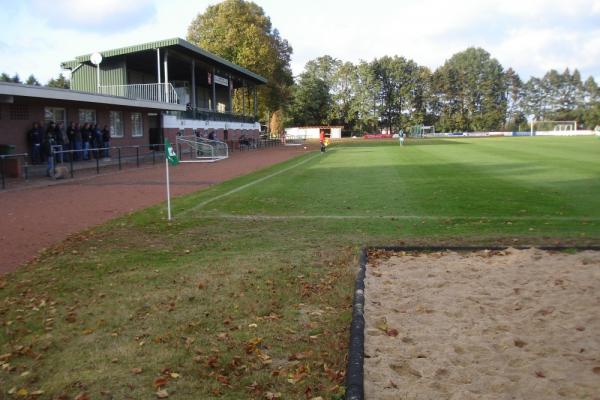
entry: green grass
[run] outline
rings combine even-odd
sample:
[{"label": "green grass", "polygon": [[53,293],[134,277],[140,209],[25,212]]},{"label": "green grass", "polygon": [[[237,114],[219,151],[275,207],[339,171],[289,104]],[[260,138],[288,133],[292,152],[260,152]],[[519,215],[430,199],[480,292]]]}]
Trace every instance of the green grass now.
[{"label": "green grass", "polygon": [[551,244],[580,245],[600,243],[600,141],[594,138],[503,138],[411,141],[401,149],[396,142],[354,141],[331,147],[326,155],[312,153],[173,201],[175,221],[166,224],[164,206],[153,207],[85,232],[50,250],[37,261],[0,281],[0,391],[0,398],[27,398],[9,394],[10,389],[45,392],[37,398],[73,398],[83,392],[94,398],[138,399],[156,397],[157,383],[162,383],[172,399],[262,399],[279,395],[284,399],[341,397],[357,251],[362,244]]}]

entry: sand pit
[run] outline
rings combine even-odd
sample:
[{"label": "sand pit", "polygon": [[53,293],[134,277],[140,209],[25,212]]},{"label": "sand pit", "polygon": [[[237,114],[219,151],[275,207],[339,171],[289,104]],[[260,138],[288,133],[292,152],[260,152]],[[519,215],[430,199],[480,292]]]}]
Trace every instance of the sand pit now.
[{"label": "sand pit", "polygon": [[575,254],[530,250],[507,249],[502,251],[384,254],[370,255],[365,281],[365,396],[367,400],[434,399],[600,399],[600,252],[586,251]]}]

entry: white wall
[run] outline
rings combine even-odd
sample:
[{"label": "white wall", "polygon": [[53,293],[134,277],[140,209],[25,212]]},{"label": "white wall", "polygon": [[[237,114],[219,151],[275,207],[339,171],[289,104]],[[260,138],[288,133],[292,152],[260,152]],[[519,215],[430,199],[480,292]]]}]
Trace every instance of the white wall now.
[{"label": "white wall", "polygon": [[168,128],[183,129],[187,128],[196,129],[224,129],[233,130],[237,129],[246,130],[260,130],[260,123],[240,123],[236,122],[214,121],[195,120],[183,119],[177,119],[177,117],[172,115],[163,115],[163,128],[168,129]]},{"label": "white wall", "polygon": [[[316,139],[320,139],[320,127],[291,127],[286,129],[286,136],[289,138]],[[341,127],[331,127],[331,139],[341,139]]]}]

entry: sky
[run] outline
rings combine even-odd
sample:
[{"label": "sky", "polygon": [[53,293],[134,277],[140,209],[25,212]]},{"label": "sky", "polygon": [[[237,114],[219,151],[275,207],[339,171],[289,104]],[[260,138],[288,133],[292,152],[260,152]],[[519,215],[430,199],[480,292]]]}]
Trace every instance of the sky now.
[{"label": "sky", "polygon": [[[454,54],[473,46],[484,48],[506,68],[513,67],[525,81],[532,76],[540,77],[549,70],[579,69],[584,79],[591,75],[600,83],[600,0],[362,0],[305,0],[301,1],[255,0],[271,19],[273,26],[293,46],[292,68],[295,75],[300,74],[307,61],[327,54],[338,59],[355,63],[361,60],[370,61],[377,57],[399,55],[435,70]],[[60,63],[79,55],[174,37],[185,38],[190,21],[217,1],[185,0],[0,0],[0,71],[13,75],[17,72],[23,81],[32,73],[42,84],[61,73]]]}]

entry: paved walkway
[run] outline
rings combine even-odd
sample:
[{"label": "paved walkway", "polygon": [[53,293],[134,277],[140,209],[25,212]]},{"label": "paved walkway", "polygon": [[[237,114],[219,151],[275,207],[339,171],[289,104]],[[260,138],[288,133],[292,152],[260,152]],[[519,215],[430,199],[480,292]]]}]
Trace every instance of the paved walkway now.
[{"label": "paved walkway", "polygon": [[[124,170],[116,173],[57,181],[45,180],[33,185],[18,187],[0,193],[0,274],[13,271],[39,254],[43,249],[63,241],[70,235],[99,224],[121,215],[165,201],[165,184],[164,163],[154,166]],[[189,163],[181,164],[171,170],[171,196],[179,196],[286,160],[306,152],[301,146],[295,146],[234,153],[229,159],[215,163]]]}]

